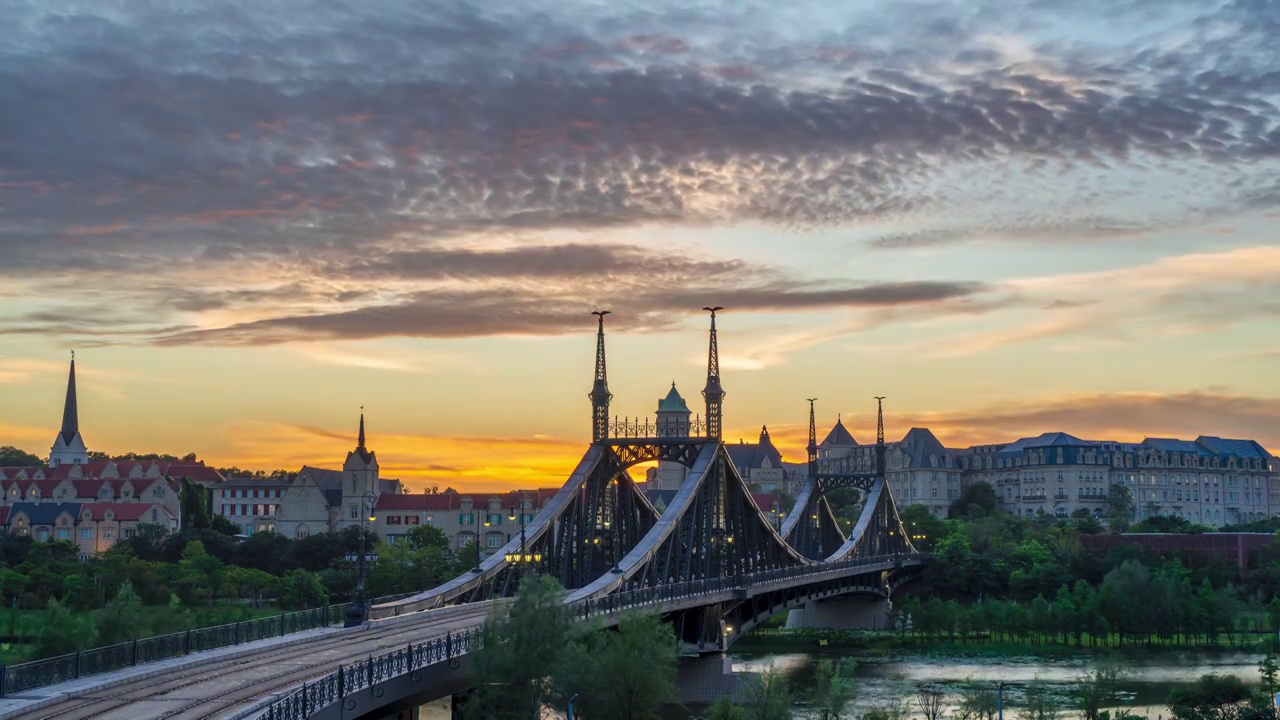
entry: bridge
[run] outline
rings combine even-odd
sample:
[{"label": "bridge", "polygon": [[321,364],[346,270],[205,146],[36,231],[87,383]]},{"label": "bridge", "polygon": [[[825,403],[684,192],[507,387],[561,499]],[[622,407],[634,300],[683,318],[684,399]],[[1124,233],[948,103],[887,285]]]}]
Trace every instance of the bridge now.
[{"label": "bridge", "polygon": [[[46,688],[39,701],[0,710],[0,718],[263,718],[282,720],[395,717],[431,700],[468,690],[469,654],[486,617],[503,609],[531,572],[554,576],[567,591],[566,602],[577,617],[611,625],[625,612],[636,610],[663,615],[690,654],[722,654],[734,640],[779,611],[805,608],[810,621],[849,622],[850,604],[831,604],[827,613],[809,614],[835,598],[861,597],[867,606],[883,608],[894,590],[914,577],[921,560],[905,532],[885,480],[883,412],[879,407],[877,442],[841,458],[819,458],[812,399],[810,405],[807,478],[785,521],[776,526],[755,503],[720,437],[725,392],[720,379],[716,309],[711,307],[704,416],[641,422],[611,417],[605,353],[605,312],[599,312],[592,392],[592,442],[565,484],[517,538],[458,578],[413,596],[373,606],[359,628],[317,630],[304,639],[277,638],[259,648],[247,646],[235,658],[191,655],[181,667],[158,664],[148,676],[142,666],[105,684]],[[641,463],[675,463],[685,468],[685,480],[661,514],[627,471]],[[863,492],[863,511],[848,534],[841,528],[826,498],[831,490],[852,487]]]}]

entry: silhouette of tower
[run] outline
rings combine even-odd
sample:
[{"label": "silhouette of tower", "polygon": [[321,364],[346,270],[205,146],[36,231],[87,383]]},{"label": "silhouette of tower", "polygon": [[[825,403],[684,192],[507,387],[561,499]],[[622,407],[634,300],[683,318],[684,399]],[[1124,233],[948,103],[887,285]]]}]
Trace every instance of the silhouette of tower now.
[{"label": "silhouette of tower", "polygon": [[593,443],[603,442],[609,437],[609,406],[612,396],[607,385],[607,378],[604,333],[603,329],[604,317],[612,311],[592,311],[598,319],[598,330],[593,390],[588,394],[592,404],[592,437]]},{"label": "silhouette of tower", "polygon": [[702,308],[711,313],[708,366],[706,385],[702,393],[706,403],[706,437],[720,440],[722,431],[722,405],[725,394],[721,386],[718,356],[718,346],[716,326],[715,322],[716,312],[725,308],[717,306]]}]

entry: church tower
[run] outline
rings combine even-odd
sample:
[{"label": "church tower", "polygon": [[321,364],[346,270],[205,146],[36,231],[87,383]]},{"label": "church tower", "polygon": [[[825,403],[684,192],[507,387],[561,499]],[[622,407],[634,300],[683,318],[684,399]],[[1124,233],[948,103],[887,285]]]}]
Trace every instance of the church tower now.
[{"label": "church tower", "polygon": [[56,437],[50,451],[49,464],[51,468],[66,464],[83,464],[88,462],[88,452],[78,427],[78,415],[74,352],[73,351],[71,362],[61,429]]},{"label": "church tower", "polygon": [[[348,454],[343,466],[343,484],[342,488],[343,504],[339,521],[339,527],[359,525],[362,518],[369,514],[371,501],[375,507],[380,494],[379,467],[375,453],[367,449],[366,442],[364,416],[362,411],[360,418],[359,430],[356,448]],[[368,497],[366,493],[372,493],[372,498]]]}]

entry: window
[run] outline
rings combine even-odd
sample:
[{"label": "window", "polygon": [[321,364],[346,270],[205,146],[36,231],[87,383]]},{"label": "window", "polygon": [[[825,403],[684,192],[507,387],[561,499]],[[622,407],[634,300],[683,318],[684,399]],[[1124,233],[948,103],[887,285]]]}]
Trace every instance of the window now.
[{"label": "window", "polygon": [[62,540],[70,539],[71,535],[71,532],[69,528],[57,528],[57,539]]},{"label": "window", "polygon": [[405,516],[405,524],[410,525],[419,525],[421,518],[415,515],[411,515],[409,516]]},{"label": "window", "polygon": [[486,522],[492,526],[496,526],[501,525],[503,518],[502,513],[495,513],[491,512],[487,514],[487,518]]},{"label": "window", "polygon": [[114,528],[104,528],[102,531],[102,537],[105,539],[115,539],[115,532]]},{"label": "window", "polygon": [[398,525],[402,524],[401,516],[395,515],[390,515],[385,517],[386,524],[391,525]]},{"label": "window", "polygon": [[469,512],[465,513],[461,513],[459,517],[459,525],[469,526],[470,525],[474,525],[474,514]]},{"label": "window", "polygon": [[130,539],[136,536],[136,528],[125,528],[122,533],[122,537],[125,539]]},{"label": "window", "polygon": [[158,520],[158,512],[156,509],[152,509],[150,513],[151,520],[154,522]]},{"label": "window", "polygon": [[82,528],[80,531],[80,539],[91,539],[93,536],[93,530],[90,528]]},{"label": "window", "polygon": [[490,533],[486,539],[486,546],[491,549],[494,549],[502,547],[504,543],[504,536],[496,533]]},{"label": "window", "polygon": [[352,503],[349,507],[349,519],[354,520],[359,519],[359,507],[357,503]]}]

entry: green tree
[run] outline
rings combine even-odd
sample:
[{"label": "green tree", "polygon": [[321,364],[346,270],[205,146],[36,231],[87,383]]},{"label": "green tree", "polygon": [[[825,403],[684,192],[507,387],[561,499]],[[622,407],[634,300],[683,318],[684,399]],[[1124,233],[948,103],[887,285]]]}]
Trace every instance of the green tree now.
[{"label": "green tree", "polygon": [[1110,530],[1114,533],[1122,533],[1127,529],[1133,517],[1135,506],[1132,494],[1126,485],[1115,483],[1109,486],[1106,504],[1105,514]]},{"label": "green tree", "polygon": [[180,524],[183,529],[208,529],[212,526],[208,510],[208,502],[207,491],[203,486],[197,485],[188,478],[184,477],[180,479]]},{"label": "green tree", "polygon": [[407,532],[400,542],[407,542],[410,547],[416,550],[431,547],[439,548],[443,553],[448,551],[450,544],[448,536],[439,528],[433,525],[418,525]]},{"label": "green tree", "polygon": [[744,694],[745,717],[749,720],[789,720],[792,716],[790,700],[785,677],[771,665],[761,674],[753,678],[747,683]]},{"label": "green tree", "polygon": [[570,630],[571,618],[563,602],[564,592],[552,577],[532,575],[524,578],[507,615],[493,614],[486,622],[481,632],[480,648],[472,653],[475,690],[468,699],[463,716],[471,720],[529,720],[549,695],[554,681],[552,670],[560,666],[562,657],[571,640]]},{"label": "green tree", "polygon": [[1280,688],[1280,664],[1277,663],[1277,657],[1275,651],[1268,651],[1259,664],[1259,672],[1261,679],[1263,688],[1265,689],[1268,698],[1274,698]]},{"label": "green tree", "polygon": [[660,717],[660,708],[675,696],[678,647],[672,627],[657,617],[630,613],[621,618],[616,631],[591,632],[582,637],[564,657],[557,680],[562,696],[574,688],[579,695],[578,704],[584,717],[617,718],[621,720],[655,720]]},{"label": "green tree", "polygon": [[853,694],[852,684],[848,676],[852,674],[847,668],[837,664],[831,660],[824,658],[817,664],[815,684],[813,692],[813,703],[818,712],[819,720],[841,720],[844,716]]},{"label": "green tree", "polygon": [[240,534],[241,528],[236,525],[223,515],[216,514],[211,516],[210,528],[214,531],[230,537],[234,537]]},{"label": "green tree", "polygon": [[46,465],[46,461],[36,455],[29,453],[10,445],[0,446],[0,467],[23,467],[42,466]]},{"label": "green tree", "polygon": [[141,599],[127,579],[121,585],[115,596],[98,617],[97,624],[99,638],[103,643],[108,645],[128,641],[146,635],[145,618]]},{"label": "green tree", "polygon": [[92,647],[97,639],[98,631],[93,620],[89,615],[75,612],[55,599],[49,599],[46,610],[41,619],[41,628],[37,639],[35,653],[37,658],[44,658],[67,654]]},{"label": "green tree", "polygon": [[1079,682],[1076,689],[1076,699],[1084,720],[1101,720],[1102,708],[1114,702],[1117,696],[1121,674],[1120,668],[1112,658],[1105,658],[1097,663]]},{"label": "green tree", "polygon": [[[966,517],[982,517],[992,514],[998,506],[999,499],[993,487],[987,482],[979,481],[971,484],[968,488],[964,489],[960,495],[949,507],[949,517],[955,518]],[[975,515],[972,509],[975,505],[980,508],[982,512]]]},{"label": "green tree", "polygon": [[1252,716],[1251,708],[1257,699],[1249,687],[1237,676],[1209,674],[1203,676],[1192,685],[1177,687],[1172,691],[1167,702],[1175,720],[1235,720]]},{"label": "green tree", "polygon": [[294,569],[287,572],[280,580],[280,606],[285,609],[306,609],[323,605],[327,600],[328,595],[317,574],[300,569]]}]

